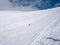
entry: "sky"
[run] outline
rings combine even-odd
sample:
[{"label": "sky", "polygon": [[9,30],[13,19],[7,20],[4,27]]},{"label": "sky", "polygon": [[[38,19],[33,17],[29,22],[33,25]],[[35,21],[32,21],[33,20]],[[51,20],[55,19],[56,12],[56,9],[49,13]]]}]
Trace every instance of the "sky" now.
[{"label": "sky", "polygon": [[43,10],[52,8],[59,7],[60,7],[60,0],[0,0],[0,10],[24,10],[22,11],[27,10],[27,11],[30,10],[28,11],[39,10]]}]

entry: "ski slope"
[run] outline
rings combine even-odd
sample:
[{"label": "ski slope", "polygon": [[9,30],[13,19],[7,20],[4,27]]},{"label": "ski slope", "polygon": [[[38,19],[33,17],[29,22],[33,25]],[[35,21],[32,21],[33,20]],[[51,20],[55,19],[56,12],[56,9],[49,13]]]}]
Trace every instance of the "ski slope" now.
[{"label": "ski slope", "polygon": [[22,11],[0,11],[0,45],[60,45],[60,7],[52,9],[51,9],[39,11],[24,12]]}]

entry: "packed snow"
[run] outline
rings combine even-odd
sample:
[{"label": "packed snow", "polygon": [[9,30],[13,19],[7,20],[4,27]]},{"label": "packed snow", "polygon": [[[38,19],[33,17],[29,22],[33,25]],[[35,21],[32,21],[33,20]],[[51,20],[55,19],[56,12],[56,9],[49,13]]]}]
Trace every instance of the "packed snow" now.
[{"label": "packed snow", "polygon": [[51,9],[39,11],[33,11],[29,12],[25,11],[27,12],[19,11],[0,11],[0,45],[60,45],[60,7],[52,9]]}]

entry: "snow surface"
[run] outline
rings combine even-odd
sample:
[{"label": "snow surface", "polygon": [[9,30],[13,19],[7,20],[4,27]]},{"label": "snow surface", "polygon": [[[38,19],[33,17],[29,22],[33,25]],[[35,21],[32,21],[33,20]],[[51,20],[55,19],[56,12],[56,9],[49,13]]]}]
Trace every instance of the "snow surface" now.
[{"label": "snow surface", "polygon": [[39,11],[35,11],[27,12],[19,11],[0,11],[0,45],[60,45],[60,7],[52,9],[47,10]]}]

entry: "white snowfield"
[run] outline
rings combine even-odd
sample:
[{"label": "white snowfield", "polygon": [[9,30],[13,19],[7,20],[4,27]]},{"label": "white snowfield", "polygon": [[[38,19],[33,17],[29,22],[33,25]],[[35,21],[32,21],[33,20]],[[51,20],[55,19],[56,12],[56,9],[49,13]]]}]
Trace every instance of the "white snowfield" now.
[{"label": "white snowfield", "polygon": [[0,45],[60,45],[60,7],[52,9],[51,9],[40,11],[33,11],[29,12],[15,11],[0,11]]}]

